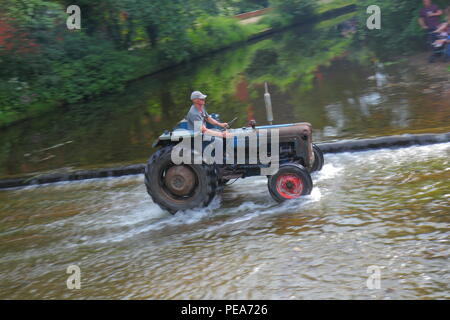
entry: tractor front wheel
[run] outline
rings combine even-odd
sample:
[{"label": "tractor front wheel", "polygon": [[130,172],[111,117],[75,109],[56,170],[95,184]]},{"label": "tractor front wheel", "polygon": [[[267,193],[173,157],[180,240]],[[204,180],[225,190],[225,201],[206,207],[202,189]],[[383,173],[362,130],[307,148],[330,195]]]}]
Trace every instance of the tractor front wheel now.
[{"label": "tractor front wheel", "polygon": [[295,199],[305,195],[309,195],[311,192],[313,187],[313,183],[309,172],[301,165],[294,163],[281,165],[276,174],[268,178],[268,188],[271,195],[276,202],[282,202],[291,199]]}]

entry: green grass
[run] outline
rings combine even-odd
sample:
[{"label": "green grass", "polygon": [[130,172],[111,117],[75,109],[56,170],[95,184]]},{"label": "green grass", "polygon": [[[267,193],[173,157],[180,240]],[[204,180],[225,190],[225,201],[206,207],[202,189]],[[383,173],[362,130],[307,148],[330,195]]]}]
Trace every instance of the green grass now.
[{"label": "green grass", "polygon": [[316,13],[321,14],[330,10],[336,9],[357,3],[357,1],[355,0],[334,0],[330,1],[320,1],[320,3]]},{"label": "green grass", "polygon": [[357,13],[356,12],[352,12],[332,19],[321,21],[323,22],[318,23],[316,27],[319,28],[328,28],[343,22],[348,20],[355,16],[356,16]]},{"label": "green grass", "polygon": [[199,20],[195,27],[188,30],[187,36],[191,45],[191,52],[190,56],[193,57],[204,54],[208,52],[217,50],[221,48],[227,47],[233,44],[239,43],[247,40],[250,35],[256,30],[254,25],[242,25],[238,23],[236,19],[227,17],[218,17],[207,17]]}]

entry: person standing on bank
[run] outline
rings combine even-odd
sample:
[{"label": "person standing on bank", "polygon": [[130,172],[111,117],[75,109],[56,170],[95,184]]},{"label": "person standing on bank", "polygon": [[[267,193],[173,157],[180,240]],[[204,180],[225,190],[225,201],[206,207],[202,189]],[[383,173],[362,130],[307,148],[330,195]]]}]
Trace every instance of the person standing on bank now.
[{"label": "person standing on bank", "polygon": [[420,10],[419,16],[419,23],[421,27],[429,32],[432,32],[436,30],[440,24],[440,22],[439,17],[444,13],[439,8],[437,5],[433,4],[431,0],[423,0],[424,7]]},{"label": "person standing on bank", "polygon": [[201,132],[205,134],[218,137],[227,138],[231,137],[230,133],[225,130],[220,132],[215,130],[207,129],[205,125],[206,121],[211,124],[225,129],[228,127],[228,123],[221,123],[210,117],[206,111],[204,106],[205,104],[205,100],[207,96],[203,94],[199,91],[194,91],[191,95],[191,99],[193,103],[188,113],[185,118],[188,123],[188,127],[190,130],[194,130],[194,125],[195,121],[202,121]]}]

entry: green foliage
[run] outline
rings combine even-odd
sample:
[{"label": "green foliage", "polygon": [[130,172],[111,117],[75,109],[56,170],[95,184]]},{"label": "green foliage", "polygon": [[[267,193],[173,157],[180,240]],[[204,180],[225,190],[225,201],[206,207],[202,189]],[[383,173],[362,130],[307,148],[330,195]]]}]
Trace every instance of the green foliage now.
[{"label": "green foliage", "polygon": [[190,50],[193,55],[199,55],[240,42],[245,41],[251,33],[250,27],[238,24],[238,23],[234,18],[218,17],[203,17],[198,19],[196,24],[192,28],[188,30],[187,35],[190,45]]},{"label": "green foliage", "polygon": [[320,14],[330,10],[336,9],[350,5],[355,4],[359,1],[355,0],[333,0],[331,1],[327,1],[323,3],[321,3],[319,7],[317,9],[317,13],[319,13]]},{"label": "green foliage", "polygon": [[220,14],[229,16],[260,9],[265,8],[269,6],[269,0],[221,0],[211,1],[212,2],[216,2],[219,10]]},{"label": "green foliage", "polygon": [[[29,52],[14,54],[9,53],[2,55],[0,66],[5,72],[0,77],[0,118],[21,118],[20,114],[27,113],[36,102],[53,102],[57,101],[61,103],[73,102],[105,92],[121,89],[127,81],[131,79],[129,75],[138,60],[127,51],[120,51],[115,49],[113,44],[109,41],[88,36],[82,32],[71,32],[61,25],[61,20],[54,18],[53,27],[44,28],[46,37],[40,37],[41,32],[34,32],[34,26],[22,11],[15,8],[7,13],[21,12],[14,21],[16,29],[29,34],[29,38],[38,45]],[[32,10],[25,10],[31,16],[35,16],[36,12]],[[36,10],[39,6],[30,6]],[[45,21],[49,17],[40,17]],[[46,25],[43,21],[41,25]]]},{"label": "green foliage", "polygon": [[[247,40],[249,36],[267,28],[265,24],[240,25],[236,19],[224,16],[263,8],[269,6],[269,0],[173,0],[169,1],[151,0],[101,0],[97,1],[83,0],[77,1],[82,13],[82,31],[68,31],[65,25],[67,16],[65,11],[67,6],[74,3],[69,0],[1,0],[0,13],[14,23],[14,38],[19,45],[14,52],[0,52],[0,120],[23,118],[38,106],[46,105],[51,106],[80,101],[106,92],[120,91],[128,81],[148,74],[177,63]],[[313,17],[316,6],[313,0],[273,0],[270,5],[276,5],[279,13],[288,24]]]},{"label": "green foliage", "polygon": [[356,12],[350,12],[352,13],[345,14],[332,19],[322,21],[318,23],[317,24],[317,28],[327,28],[332,27],[349,20],[355,18],[356,14]]},{"label": "green foliage", "polygon": [[51,30],[54,26],[55,20],[64,16],[64,12],[61,5],[54,2],[55,1],[37,0],[2,0],[0,7],[2,14],[9,18],[13,18],[19,31],[29,31],[36,35],[34,32],[39,32],[39,35],[44,35],[46,31]]},{"label": "green foliage", "polygon": [[4,0],[4,2],[0,2],[0,10],[4,23],[8,25],[8,29],[5,33],[6,38],[3,50],[0,51],[0,68],[3,72],[3,76],[8,75],[10,78],[22,76],[25,74],[38,73],[42,65],[41,59],[42,53],[42,49],[55,40],[55,30],[60,26],[57,21],[63,21],[61,13],[63,13],[62,7],[57,4],[48,1],[38,0]]},{"label": "green foliage", "polygon": [[7,113],[21,112],[25,111],[25,103],[23,102],[33,101],[34,95],[30,91],[29,85],[27,82],[19,80],[18,78],[11,78],[7,81],[0,81],[0,113],[9,114]]},{"label": "green foliage", "polygon": [[81,100],[85,98],[89,98],[104,92],[109,92],[121,90],[130,78],[129,74],[136,63],[136,58],[124,52],[116,51],[108,46],[108,44],[95,46],[100,50],[91,50],[89,54],[85,56],[81,59],[77,59],[53,63],[51,72],[38,78],[36,83],[36,87],[42,89],[42,97],[48,99],[55,99],[66,102],[71,103]]},{"label": "green foliage", "polygon": [[3,0],[0,5],[0,12],[13,23],[15,33],[13,37],[18,44],[14,52],[3,52],[0,56],[0,122],[23,118],[35,105],[42,104],[50,105],[72,103],[107,92],[120,91],[129,80],[154,72],[159,68],[183,61],[246,40],[250,34],[260,31],[262,27],[251,25],[240,25],[235,19],[219,16],[225,12],[238,12],[262,8],[267,4],[267,0],[219,0],[215,1],[195,0],[173,0],[169,1],[149,0],[145,1],[127,0],[102,0],[94,2],[87,0],[80,0],[76,3],[82,10],[82,31],[68,31],[65,25],[67,15],[65,10],[68,5],[73,4],[71,0],[48,1],[44,0]]},{"label": "green foliage", "polygon": [[188,45],[186,35],[186,30],[192,25],[195,20],[195,16],[201,12],[194,1],[176,0],[167,1],[151,0],[144,1],[128,0],[117,0],[119,3],[119,8],[128,15],[127,20],[133,21],[132,24],[135,30],[140,29],[144,30],[147,36],[149,44],[153,48],[157,48],[161,54],[161,58],[164,59],[179,62],[188,58]]}]

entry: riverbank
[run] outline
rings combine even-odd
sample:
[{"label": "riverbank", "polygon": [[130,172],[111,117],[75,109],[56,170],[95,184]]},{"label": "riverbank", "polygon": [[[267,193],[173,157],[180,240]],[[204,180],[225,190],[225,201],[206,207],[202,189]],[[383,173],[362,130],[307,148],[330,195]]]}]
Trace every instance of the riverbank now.
[{"label": "riverbank", "polygon": [[[18,80],[8,81],[4,88],[0,87],[0,103],[13,103],[4,109],[0,108],[0,128],[9,126],[24,120],[42,115],[64,105],[87,100],[113,92],[124,90],[127,83],[165,71],[185,63],[191,62],[209,55],[248,43],[285,30],[294,25],[289,25],[276,28],[269,26],[262,18],[249,23],[239,24],[231,18],[212,17],[210,21],[205,21],[205,26],[194,32],[188,33],[190,40],[197,49],[191,52],[189,57],[177,62],[171,59],[161,59],[162,53],[157,50],[151,50],[146,46],[138,46],[130,48],[128,53],[129,59],[124,55],[118,54],[107,62],[94,58],[92,62],[84,63],[82,61],[73,67],[62,63],[60,73],[52,76],[54,78],[61,78],[54,86],[54,88],[44,89],[49,85],[38,85]],[[323,2],[318,8],[316,15],[295,25],[316,22],[321,20],[328,19],[354,11],[356,7],[353,0],[337,0]],[[119,61],[123,61],[124,65],[119,74],[116,73],[114,65],[120,65]],[[93,74],[93,79],[83,77],[78,80],[78,74]],[[266,10],[262,13],[262,17],[269,15],[274,10]],[[252,13],[238,16],[245,18],[252,18]],[[104,81],[103,77],[114,78],[110,83]],[[65,82],[69,83],[61,88],[57,87]],[[240,36],[233,36],[237,29]],[[10,92],[15,92],[9,98]],[[85,87],[91,87],[88,91]],[[7,96],[2,98],[1,94]]]}]

